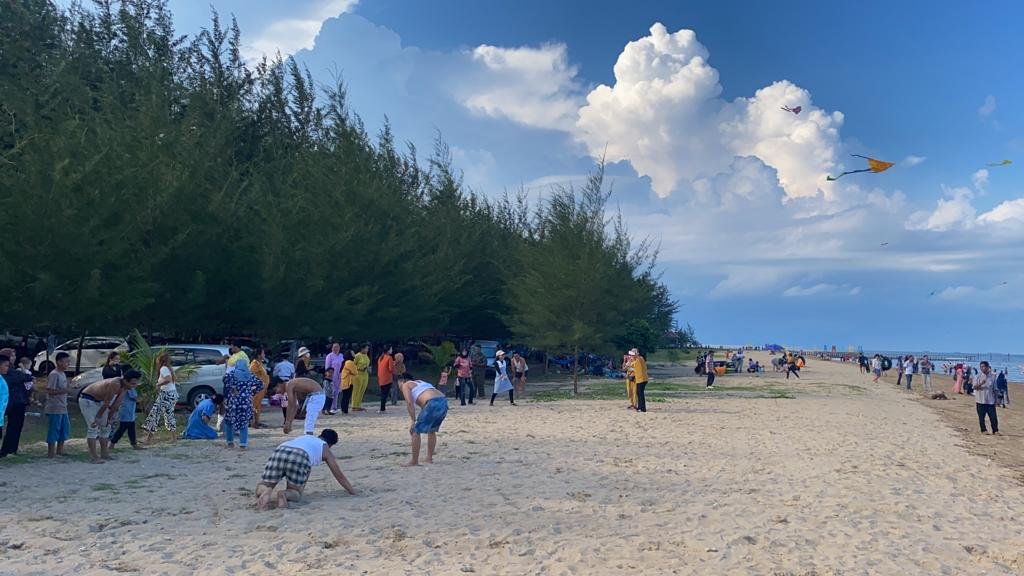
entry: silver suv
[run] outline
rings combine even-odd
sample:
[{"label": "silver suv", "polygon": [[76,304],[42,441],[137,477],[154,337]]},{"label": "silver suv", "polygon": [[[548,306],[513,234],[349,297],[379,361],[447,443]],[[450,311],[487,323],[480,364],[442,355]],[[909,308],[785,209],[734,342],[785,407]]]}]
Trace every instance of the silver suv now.
[{"label": "silver suv", "polygon": [[[196,374],[187,380],[177,382],[180,402],[185,404],[190,410],[195,408],[201,401],[223,391],[222,379],[226,369],[225,365],[217,363],[228,354],[228,345],[170,344],[153,348],[165,349],[169,354],[172,366],[182,366],[188,364],[194,364],[198,366]],[[69,396],[73,398],[79,390],[92,383],[102,379],[102,369],[98,368],[81,374],[73,379],[70,387],[72,392]]]}]

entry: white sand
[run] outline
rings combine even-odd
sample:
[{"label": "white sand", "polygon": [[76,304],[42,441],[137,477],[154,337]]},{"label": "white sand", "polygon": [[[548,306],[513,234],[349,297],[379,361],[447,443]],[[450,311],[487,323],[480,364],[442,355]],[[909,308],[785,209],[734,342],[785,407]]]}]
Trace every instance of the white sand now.
[{"label": "white sand", "polygon": [[[1024,489],[1003,469],[965,451],[958,436],[925,407],[886,385],[875,386],[851,368],[813,361],[799,383],[734,375],[719,380],[724,385],[790,386],[797,399],[750,399],[716,393],[652,404],[646,416],[626,411],[624,400],[462,407],[453,405],[442,431],[437,464],[408,471],[397,466],[407,456],[407,418],[401,410],[326,421],[344,435],[335,452],[361,495],[346,497],[323,467],[314,470],[304,503],[286,511],[255,512],[252,493],[267,456],[282,437],[279,430],[255,432],[249,454],[227,453],[220,444],[189,442],[136,454],[120,450],[120,460],[100,466],[77,462],[42,462],[0,467],[0,574],[35,575],[70,574],[539,574],[1024,574]],[[860,388],[823,386],[829,382],[844,382]]]}]

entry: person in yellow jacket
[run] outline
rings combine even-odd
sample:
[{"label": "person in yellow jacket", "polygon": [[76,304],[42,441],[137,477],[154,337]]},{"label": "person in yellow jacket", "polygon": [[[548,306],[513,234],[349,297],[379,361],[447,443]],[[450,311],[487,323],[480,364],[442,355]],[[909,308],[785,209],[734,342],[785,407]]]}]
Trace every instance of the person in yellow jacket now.
[{"label": "person in yellow jacket", "polygon": [[636,410],[640,412],[646,412],[645,388],[648,383],[648,374],[645,357],[638,349],[634,348],[630,350],[631,362],[631,378],[634,388],[636,396]]},{"label": "person in yellow jacket", "polygon": [[369,368],[371,361],[369,355],[369,345],[364,344],[359,351],[354,357],[354,361],[357,372],[353,385],[354,389],[352,393],[352,407],[353,411],[363,411],[362,402],[365,393],[368,386],[369,376]]},{"label": "person in yellow jacket", "polygon": [[344,354],[345,360],[343,364],[341,378],[341,401],[340,408],[342,413],[347,414],[349,410],[349,405],[352,398],[355,380],[358,373],[352,352],[347,350]]},{"label": "person in yellow jacket", "polygon": [[632,378],[632,366],[633,356],[628,352],[623,356],[622,368],[625,378],[626,390],[630,409],[636,409],[637,405],[636,390],[635,383]]}]

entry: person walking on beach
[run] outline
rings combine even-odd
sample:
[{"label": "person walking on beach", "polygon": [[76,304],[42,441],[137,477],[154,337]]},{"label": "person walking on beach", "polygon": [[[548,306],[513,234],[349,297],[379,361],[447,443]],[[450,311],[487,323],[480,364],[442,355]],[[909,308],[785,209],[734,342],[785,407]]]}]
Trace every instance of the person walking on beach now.
[{"label": "person walking on beach", "polygon": [[46,389],[47,397],[44,407],[44,412],[47,416],[48,422],[47,440],[48,458],[56,456],[64,456],[64,444],[70,437],[70,421],[67,410],[68,381],[65,373],[70,362],[70,356],[67,352],[61,351],[56,354],[54,359],[55,367],[48,375]]},{"label": "person walking on beach", "polygon": [[217,431],[211,424],[214,420],[214,416],[222,406],[225,398],[219,394],[215,394],[213,398],[207,398],[201,401],[192,412],[189,417],[183,436],[184,439],[197,440],[212,440],[218,437]]},{"label": "person walking on beach", "polygon": [[177,441],[176,425],[174,410],[179,398],[176,386],[174,372],[170,365],[170,359],[165,351],[158,356],[156,363],[158,370],[158,380],[156,384],[158,391],[158,395],[142,428],[147,431],[146,444],[151,444],[162,417],[166,429],[170,432],[172,442]]},{"label": "person walking on beach", "polygon": [[474,346],[470,355],[470,360],[472,368],[472,373],[473,387],[476,397],[483,399],[485,396],[485,383],[487,364],[487,360],[482,350],[482,346],[478,344]]},{"label": "person walking on beach", "polygon": [[331,352],[325,357],[325,378],[329,377],[331,384],[326,387],[327,397],[327,402],[325,403],[324,412],[328,414],[335,414],[340,404],[338,396],[341,390],[341,381],[342,369],[345,361],[345,357],[341,352],[341,346],[339,342],[334,342],[331,348]]},{"label": "person walking on beach", "polygon": [[468,349],[463,348],[453,362],[456,373],[458,384],[458,393],[461,406],[467,405],[467,395],[469,404],[473,404],[475,393],[472,375],[472,362],[469,357]]},{"label": "person walking on beach", "polygon": [[914,372],[915,360],[914,355],[908,355],[904,358],[903,369],[906,381],[906,390],[911,391],[912,389],[912,381]]},{"label": "person walking on beach", "polygon": [[369,381],[369,369],[371,362],[369,354],[369,344],[363,344],[355,355],[353,359],[357,372],[353,383],[352,404],[352,410],[356,412],[363,412],[362,403]]},{"label": "person walking on beach", "polygon": [[512,370],[514,378],[513,383],[515,392],[522,398],[525,396],[525,389],[529,367],[525,359],[521,356],[519,352],[514,352],[512,359]]},{"label": "person walking on beach", "polygon": [[934,364],[930,361],[929,357],[926,353],[922,358],[919,364],[920,373],[922,374],[924,390],[926,394],[930,394],[933,390],[932,385],[932,372],[934,368]]},{"label": "person walking on beach", "polygon": [[282,479],[286,480],[286,488],[277,492],[277,508],[282,509],[287,508],[289,501],[295,502],[299,501],[312,469],[322,463],[326,463],[337,482],[352,496],[357,493],[340,468],[330,448],[338,443],[338,435],[333,429],[324,429],[319,436],[305,435],[285,442],[279,445],[268,459],[255,492],[258,510],[266,510],[273,497],[273,491]]},{"label": "person walking on beach", "polygon": [[645,355],[636,348],[632,348],[629,353],[632,358],[631,365],[631,377],[634,383],[636,392],[637,404],[636,411],[646,413],[646,407],[645,390],[648,383],[648,374]]},{"label": "person walking on beach", "polygon": [[1008,391],[1008,382],[1005,369],[999,372],[996,381],[996,387],[997,401],[1001,408],[1005,408],[1009,404]]},{"label": "person walking on beach", "polygon": [[962,363],[957,363],[954,368],[954,381],[953,392],[957,394],[963,394],[963,386],[965,375],[964,367]]},{"label": "person walking on beach", "polygon": [[249,365],[249,369],[252,374],[258,378],[262,385],[252,396],[253,417],[252,422],[252,428],[258,428],[263,427],[260,421],[262,403],[269,389],[270,383],[270,377],[266,370],[265,364],[266,358],[266,352],[264,348],[259,348],[254,352],[254,356]]},{"label": "person walking on beach", "polygon": [[897,387],[902,386],[902,381],[904,377],[904,356],[897,356],[895,367],[897,371]]},{"label": "person walking on beach", "polygon": [[326,398],[323,387],[315,381],[309,378],[295,378],[285,384],[285,392],[287,399],[287,412],[283,426],[283,432],[288,435],[292,429],[292,423],[300,406],[305,405],[305,415],[304,430],[306,434],[313,434],[317,420],[324,405]]},{"label": "person walking on beach", "polygon": [[[127,391],[137,386],[142,374],[134,370],[129,370],[124,376],[101,380],[87,386],[79,393],[78,404],[87,427],[86,436],[92,464],[100,464],[110,459],[109,450],[110,427],[118,413]],[[99,444],[99,452],[96,451]]]},{"label": "person walking on beach", "polygon": [[713,387],[716,376],[715,371],[714,353],[710,349],[705,356],[705,369],[707,377],[706,384],[706,388],[710,389]]},{"label": "person walking on beach", "polygon": [[384,414],[394,381],[394,360],[392,356],[393,348],[389,346],[381,355],[378,359],[377,364],[377,376],[380,393],[380,407],[379,412]]},{"label": "person walking on beach", "polygon": [[10,364],[7,372],[3,377],[7,384],[9,397],[6,408],[0,415],[0,419],[3,423],[3,439],[0,445],[0,458],[10,455],[17,455],[27,407],[31,404],[31,392],[34,386],[34,382],[30,371],[27,373],[20,369],[15,368],[13,364],[16,353],[14,349],[8,348],[0,351],[0,356],[6,356]]},{"label": "person walking on beach", "polygon": [[875,354],[871,360],[871,371],[874,375],[873,382],[877,384],[882,373],[882,360],[880,354]]},{"label": "person walking on beach", "polygon": [[992,434],[999,434],[996,407],[997,402],[996,391],[996,377],[987,361],[982,361],[980,364],[981,372],[974,380],[974,393],[980,429],[983,434],[987,434],[985,419],[987,415],[992,429]]},{"label": "person walking on beach", "polygon": [[[421,446],[421,434],[428,434],[427,454],[424,462],[429,464],[433,462],[436,446],[436,435],[447,414],[448,408],[447,400],[442,392],[427,382],[415,380],[407,372],[398,377],[398,383],[402,394],[406,401],[409,416],[412,423],[409,429],[411,437],[411,458],[409,462],[402,465],[407,467],[418,466]],[[421,408],[418,417],[415,410],[417,406]]]},{"label": "person walking on beach", "polygon": [[508,392],[510,404],[515,407],[513,386],[507,372],[511,364],[505,358],[505,353],[501,350],[497,350],[494,364],[495,374],[495,381],[489,405],[493,406],[497,395],[506,391]]}]

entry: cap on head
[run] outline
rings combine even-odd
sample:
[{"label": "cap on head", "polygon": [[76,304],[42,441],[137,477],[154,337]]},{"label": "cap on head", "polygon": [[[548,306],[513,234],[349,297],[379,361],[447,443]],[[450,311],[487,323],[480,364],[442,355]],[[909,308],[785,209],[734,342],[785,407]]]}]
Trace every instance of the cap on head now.
[{"label": "cap on head", "polygon": [[297,352],[297,357],[303,357],[309,355],[310,353],[309,349],[306,347],[300,347]]}]

